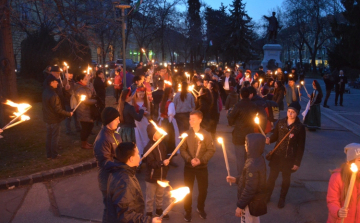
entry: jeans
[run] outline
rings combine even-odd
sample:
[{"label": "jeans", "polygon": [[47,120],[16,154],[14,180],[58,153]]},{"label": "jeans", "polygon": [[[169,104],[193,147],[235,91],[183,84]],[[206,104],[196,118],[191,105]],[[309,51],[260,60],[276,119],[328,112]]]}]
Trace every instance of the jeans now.
[{"label": "jeans", "polygon": [[46,123],[46,128],[47,132],[46,137],[46,146],[47,158],[56,158],[58,154],[57,150],[58,146],[59,139],[60,133],[60,123],[50,124]]},{"label": "jeans", "polygon": [[88,138],[91,133],[94,126],[94,123],[92,122],[80,122],[81,124],[81,131],[80,133],[81,141],[87,141]]},{"label": "jeans", "polygon": [[235,151],[236,160],[237,166],[238,176],[241,176],[243,168],[244,168],[245,162],[247,158],[246,150],[245,149],[245,145],[234,145]]},{"label": "jeans", "polygon": [[285,199],[288,192],[290,186],[291,176],[291,169],[285,171],[277,167],[270,167],[270,172],[269,177],[267,181],[267,188],[268,196],[271,197],[275,184],[277,178],[280,172],[282,172],[282,181],[280,197],[281,198]]},{"label": "jeans", "polygon": [[155,197],[155,203],[156,209],[162,209],[163,204],[163,200],[165,189],[158,184],[157,183],[153,183],[145,182],[146,184],[146,212],[153,212],[154,199]]},{"label": "jeans", "polygon": [[116,104],[117,103],[119,102],[119,98],[122,92],[122,88],[118,89],[115,89],[114,87],[114,96],[116,100]]},{"label": "jeans", "polygon": [[199,193],[197,203],[197,207],[200,211],[204,210],[206,197],[207,197],[208,179],[208,169],[206,168],[197,169],[186,167],[184,169],[184,182],[185,186],[189,187],[190,191],[190,192],[184,199],[184,208],[186,212],[191,212],[192,208],[192,195],[195,178],[197,179]]},{"label": "jeans", "polygon": [[324,102],[324,106],[328,105],[327,104],[327,102],[330,96],[331,92],[331,90],[326,90],[326,96]]},{"label": "jeans", "polygon": [[[76,130],[80,130],[80,125],[78,121],[77,122],[77,117],[76,112],[75,112],[72,117],[67,117],[65,120],[66,133],[70,133],[71,131],[71,119],[73,118],[75,125]],[[73,109],[71,109],[70,105],[65,105],[65,110],[69,112],[72,112]]]},{"label": "jeans", "polygon": [[336,92],[335,97],[335,105],[337,105],[338,99],[339,95],[340,97],[340,105],[343,105],[343,92]]}]

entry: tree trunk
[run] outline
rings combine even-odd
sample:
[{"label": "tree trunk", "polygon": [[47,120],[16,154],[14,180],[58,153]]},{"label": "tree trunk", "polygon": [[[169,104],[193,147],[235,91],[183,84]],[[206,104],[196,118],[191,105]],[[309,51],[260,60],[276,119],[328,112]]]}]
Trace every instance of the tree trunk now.
[{"label": "tree trunk", "polygon": [[10,16],[9,5],[8,0],[0,0],[0,124],[2,127],[5,123],[4,107],[3,103],[6,99],[10,99],[15,100],[17,96],[17,90],[15,68],[15,64],[13,48],[13,43],[10,22]]},{"label": "tree trunk", "polygon": [[311,54],[312,60],[311,59],[311,64],[313,72],[313,73],[317,73],[316,64],[316,52],[314,49],[314,53]]}]

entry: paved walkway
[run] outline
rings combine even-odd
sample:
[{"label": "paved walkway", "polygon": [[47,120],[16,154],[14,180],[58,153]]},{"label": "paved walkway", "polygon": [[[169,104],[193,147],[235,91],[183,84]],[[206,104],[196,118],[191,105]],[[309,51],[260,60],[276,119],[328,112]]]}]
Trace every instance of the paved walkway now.
[{"label": "paved walkway", "polygon": [[[298,172],[292,175],[292,181],[285,208],[280,210],[276,207],[280,191],[281,178],[277,181],[273,196],[268,206],[268,214],[261,217],[261,222],[281,222],[292,223],[325,222],[327,218],[326,196],[327,186],[330,175],[329,170],[338,167],[346,159],[343,149],[346,144],[353,142],[359,142],[358,127],[350,119],[351,126],[334,121],[330,115],[322,115],[322,130],[314,132],[307,131],[306,149],[301,167]],[[0,223],[11,222],[19,223],[38,222],[57,222],[61,223],[76,222],[100,222],[103,208],[102,200],[97,181],[97,171],[96,169],[73,176],[55,179],[49,182],[40,183],[4,191],[0,191]],[[209,184],[208,195],[205,208],[208,214],[208,220],[200,219],[196,212],[196,187],[194,195],[193,222],[240,222],[234,215],[236,204],[237,189],[235,185],[231,186],[225,182],[226,172],[223,156],[221,149],[217,144],[217,150],[209,165]],[[360,90],[352,90],[351,94],[344,96],[344,107],[336,107],[329,103],[331,110],[322,108],[323,113],[335,114],[347,119],[348,116],[342,113],[356,112],[356,107],[360,107],[358,101]],[[218,128],[217,135],[224,137],[230,162],[231,173],[235,174],[236,167],[234,150],[231,140],[231,133],[232,129],[228,126],[224,111],[223,110]],[[183,160],[179,157],[175,157],[175,161],[181,166],[170,169],[168,178],[174,188],[183,186]],[[183,222],[183,203],[179,202],[170,213],[170,222]],[[141,173],[137,175],[144,193],[145,189],[144,177],[145,168]],[[310,89],[312,83],[308,80],[306,86]],[[274,145],[266,146],[266,150],[270,151]],[[304,99],[301,103],[304,110],[306,103]],[[285,117],[285,112],[281,112],[281,116]],[[349,129],[353,125],[353,130]]]}]

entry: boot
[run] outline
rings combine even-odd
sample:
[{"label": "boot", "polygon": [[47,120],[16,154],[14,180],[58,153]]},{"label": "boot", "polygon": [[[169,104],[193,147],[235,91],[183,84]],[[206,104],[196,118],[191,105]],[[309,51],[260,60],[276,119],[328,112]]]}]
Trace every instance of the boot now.
[{"label": "boot", "polygon": [[86,141],[82,141],[81,144],[81,148],[84,149],[92,149],[94,148],[90,147]]}]

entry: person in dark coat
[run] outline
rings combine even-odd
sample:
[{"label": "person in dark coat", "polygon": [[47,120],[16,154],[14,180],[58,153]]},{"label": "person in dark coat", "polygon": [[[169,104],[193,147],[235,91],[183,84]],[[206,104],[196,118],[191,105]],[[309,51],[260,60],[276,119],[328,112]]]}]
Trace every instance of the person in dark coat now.
[{"label": "person in dark coat", "polygon": [[153,111],[151,113],[153,117],[154,120],[158,120],[159,112],[159,108],[164,92],[164,80],[158,80],[157,82],[157,86],[158,88],[152,92],[152,96],[153,100],[152,102],[153,104]]},{"label": "person in dark coat", "polygon": [[65,117],[71,117],[73,114],[73,112],[68,112],[63,109],[61,103],[60,99],[56,92],[56,88],[60,87],[56,77],[49,75],[46,80],[47,85],[44,90],[42,96],[42,103],[43,119],[46,124],[47,135],[46,136],[46,150],[48,159],[55,159],[60,156],[57,151],[60,131],[60,125],[61,121],[65,119]]},{"label": "person in dark coat", "polygon": [[210,132],[211,124],[211,113],[208,111],[210,111],[213,100],[210,90],[205,87],[202,87],[199,92],[199,97],[198,95],[197,100],[195,110],[198,110],[202,112],[203,114],[203,118],[201,123],[201,127],[206,130]]},{"label": "person in dark coat", "polygon": [[236,83],[235,78],[230,76],[230,70],[226,70],[225,72],[225,76],[221,77],[220,84],[221,87],[220,90],[223,90],[221,96],[223,103],[224,105],[227,97],[230,93],[230,87],[235,87],[236,85]]},{"label": "person in dark coat", "polygon": [[285,88],[280,80],[275,82],[275,87],[274,94],[272,98],[272,101],[275,101],[278,105],[280,110],[284,110],[284,100],[285,92]]},{"label": "person in dark coat", "polygon": [[60,68],[57,66],[52,66],[50,72],[50,73],[45,80],[43,84],[43,85],[46,89],[47,86],[48,88],[49,78],[53,78],[51,76],[55,77],[55,78],[58,83],[58,85],[55,91],[57,94],[59,96],[62,108],[65,109],[65,99],[64,97],[62,80],[60,74]]},{"label": "person in dark coat", "polygon": [[239,94],[237,94],[234,87],[230,87],[230,92],[228,96],[227,97],[225,104],[225,110],[228,110],[234,107],[234,105],[238,102],[240,98],[239,99]]},{"label": "person in dark coat", "polygon": [[334,81],[335,87],[335,105],[336,107],[338,103],[338,99],[340,95],[340,106],[343,106],[343,95],[345,91],[345,86],[347,83],[347,78],[344,74],[343,70],[340,70],[339,75],[335,77]]},{"label": "person in dark coat", "polygon": [[209,111],[207,112],[210,112],[210,132],[213,138],[214,140],[215,138],[215,136],[217,125],[219,121],[220,115],[219,100],[222,100],[218,97],[220,97],[218,86],[218,85],[214,80],[210,81],[208,85],[208,90],[209,88],[212,98],[212,103]]},{"label": "person in dark coat", "polygon": [[105,207],[103,217],[103,222],[107,222],[105,218],[107,209],[106,207],[107,203],[106,199],[107,193],[107,185],[109,174],[106,170],[106,168],[114,166],[114,162],[115,150],[118,144],[122,142],[119,134],[115,131],[120,123],[119,118],[119,113],[115,108],[111,107],[106,107],[101,114],[102,118],[102,123],[103,125],[95,140],[94,145],[94,154],[97,162],[98,170],[98,177],[99,187],[101,192],[103,196],[103,202]]},{"label": "person in dark coat", "polygon": [[119,133],[123,142],[136,142],[135,136],[135,132],[134,128],[136,127],[135,120],[137,121],[141,121],[145,113],[146,116],[147,112],[144,109],[144,107],[140,107],[139,113],[137,113],[134,106],[129,103],[131,103],[134,96],[131,91],[129,87],[128,89],[123,90],[121,95],[120,97],[120,101],[118,110],[120,115],[120,131]]},{"label": "person in dark coat", "polygon": [[259,217],[251,216],[250,214],[248,205],[256,196],[260,196],[266,194],[266,164],[263,155],[265,144],[265,137],[258,133],[254,133],[246,135],[246,141],[245,146],[247,154],[247,158],[242,174],[236,178],[231,176],[226,177],[227,182],[234,183],[238,183],[238,195],[237,208],[235,212],[235,216],[245,218],[245,222],[254,222],[255,219],[259,219]]},{"label": "person in dark coat", "polygon": [[249,97],[250,96],[250,92],[248,88],[241,88],[240,94],[241,100],[236,104],[231,112],[227,116],[229,125],[234,127],[232,134],[232,141],[234,145],[237,164],[238,175],[241,175],[245,162],[246,158],[245,143],[245,138],[247,134],[254,133],[254,126],[255,128],[254,118],[258,111],[258,106],[252,102]]},{"label": "person in dark coat", "polygon": [[[96,70],[96,76],[93,83],[94,87],[97,97],[97,105],[98,103],[100,114],[104,110],[105,106],[106,90],[108,83],[106,79],[102,70],[98,70],[97,72]],[[101,117],[100,116],[98,121],[100,121]]]},{"label": "person in dark coat", "polygon": [[[169,162],[171,162],[167,158],[167,149],[164,143],[162,141],[146,158],[146,166],[147,166],[145,179],[146,187],[146,215],[153,217],[153,207],[155,202],[156,210],[155,212],[156,216],[161,216],[163,212],[162,205],[163,207],[163,200],[165,188],[159,185],[156,181],[165,181],[167,176]],[[153,125],[148,125],[147,130],[148,136],[150,140],[144,149],[145,154],[152,145],[163,136],[155,129]],[[167,213],[164,217],[164,219],[169,219],[169,215]]]},{"label": "person in dark coat", "polygon": [[[280,172],[282,172],[282,182],[279,202],[278,203],[278,208],[283,208],[285,205],[285,199],[290,187],[290,181],[291,174],[299,169],[303,155],[305,147],[306,134],[305,127],[297,116],[299,114],[301,107],[298,102],[293,102],[288,107],[286,118],[279,120],[271,136],[266,138],[266,143],[268,144],[276,142],[276,147],[285,136],[286,136],[285,140],[281,143],[277,149],[273,154],[269,163],[270,171],[269,177],[267,181],[268,201],[270,200],[275,184],[275,182]],[[291,132],[287,137],[286,135],[290,130]]]},{"label": "person in dark coat", "polygon": [[161,221],[158,217],[152,218],[144,214],[145,205],[143,196],[140,185],[136,176],[136,167],[139,166],[140,158],[139,152],[135,144],[131,142],[123,142],[118,145],[115,151],[115,165],[107,168],[106,170],[110,173],[107,186],[107,195],[106,199],[107,205],[107,209],[105,223],[127,223],[131,222],[142,223],[161,223]]},{"label": "person in dark coat", "polygon": [[333,90],[334,84],[329,75],[330,74],[326,74],[323,76],[324,84],[325,82],[326,95],[324,101],[323,107],[327,108],[331,108],[327,105],[327,102],[330,96],[331,92],[332,88]]},{"label": "person in dark coat", "polygon": [[[203,118],[203,115],[201,111],[194,111],[190,113],[190,117],[189,122],[191,129],[187,131],[188,136],[186,138],[185,142],[181,145],[180,149],[180,153],[185,162],[184,173],[184,184],[189,187],[190,193],[185,197],[184,202],[185,215],[184,217],[185,221],[190,222],[192,218],[192,196],[195,177],[197,180],[199,193],[197,205],[197,211],[202,219],[206,219],[207,214],[204,209],[205,207],[205,201],[207,196],[208,182],[208,170],[207,165],[209,161],[215,153],[215,148],[211,134],[202,128],[200,124]],[[202,141],[197,137],[195,133],[199,133],[203,135],[203,139]],[[201,145],[197,156],[196,156],[199,143]]]}]

